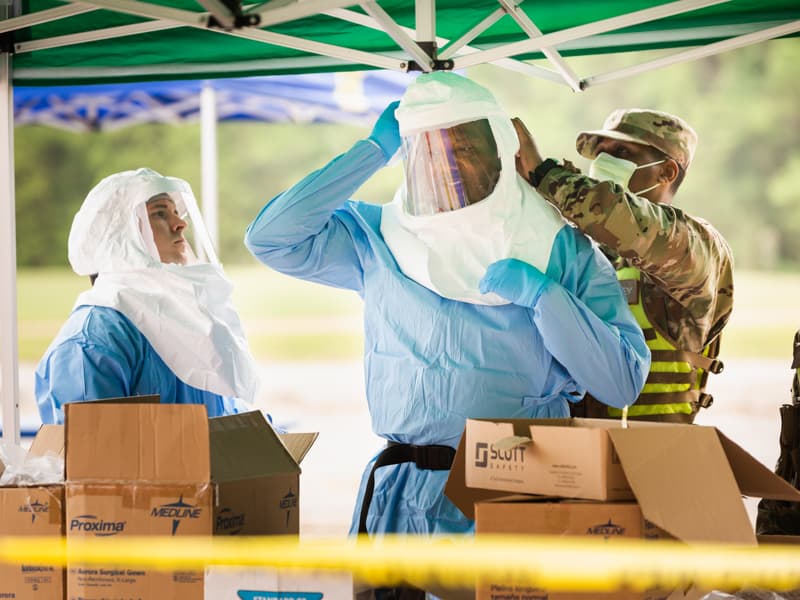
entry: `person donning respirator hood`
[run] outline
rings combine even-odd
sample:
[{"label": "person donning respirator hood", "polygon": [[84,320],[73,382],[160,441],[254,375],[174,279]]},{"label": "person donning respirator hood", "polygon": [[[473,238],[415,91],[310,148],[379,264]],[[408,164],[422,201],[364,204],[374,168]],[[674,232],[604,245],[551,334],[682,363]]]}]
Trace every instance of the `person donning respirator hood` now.
[{"label": "person donning respirator hood", "polygon": [[[149,168],[115,174],[103,179],[90,192],[73,220],[68,243],[68,256],[74,271],[81,276],[98,275],[93,287],[78,297],[75,306],[92,305],[113,308],[127,317],[144,335],[167,366],[185,383],[200,389],[252,403],[259,384],[257,367],[250,353],[240,320],[231,302],[232,285],[224,274],[218,261],[189,184],[181,179],[162,176]],[[155,201],[168,200],[165,205],[191,224],[192,233],[207,261],[198,259],[184,241],[185,264],[169,264],[162,262],[148,214],[149,200]]]},{"label": "person donning respirator hood", "polygon": [[505,258],[518,258],[546,272],[554,237],[565,224],[562,216],[517,174],[514,159],[520,144],[511,121],[488,90],[464,77],[450,72],[435,72],[421,75],[409,86],[395,113],[402,139],[405,179],[392,201],[382,210],[381,231],[400,268],[406,276],[446,298],[484,305],[507,304],[507,300],[493,293],[482,294],[478,286],[490,265]]}]

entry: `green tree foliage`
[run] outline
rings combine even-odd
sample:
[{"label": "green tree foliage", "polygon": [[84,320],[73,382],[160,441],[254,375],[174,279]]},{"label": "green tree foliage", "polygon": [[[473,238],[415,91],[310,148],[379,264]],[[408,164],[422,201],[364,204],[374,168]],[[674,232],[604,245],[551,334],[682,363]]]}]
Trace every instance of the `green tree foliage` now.
[{"label": "green tree foliage", "polygon": [[15,170],[17,233],[17,259],[20,266],[66,265],[67,240],[72,219],[89,190],[104,177],[112,173],[141,166],[160,165],[166,173],[192,181],[198,180],[200,166],[196,156],[199,145],[199,130],[195,127],[179,127],[144,125],[109,133],[77,134],[42,126],[28,126],[15,130]]},{"label": "green tree foliage", "polygon": [[[485,66],[472,72],[473,77],[490,87],[509,111],[523,118],[544,155],[571,159],[577,166],[586,167],[589,162],[577,155],[574,146],[576,132],[600,128],[606,116],[617,107],[655,108],[682,116],[698,131],[699,141],[696,157],[676,198],[676,205],[711,222],[721,231],[733,248],[738,268],[795,268],[800,260],[800,187],[800,87],[796,81],[800,39],[773,41],[593,87],[578,95],[568,89]],[[590,57],[570,62],[581,75],[603,73],[660,56],[663,52],[609,57]]]},{"label": "green tree foliage", "polygon": [[[712,222],[732,244],[738,267],[763,268],[790,267],[800,262],[800,145],[800,89],[797,84],[797,65],[800,58],[800,39],[767,42],[698,61],[673,66],[573,93],[569,88],[489,66],[471,69],[469,75],[492,89],[509,113],[522,117],[545,155],[568,158],[580,166],[587,164],[573,149],[577,131],[599,128],[607,114],[616,107],[650,107],[681,115],[697,129],[700,139],[697,155],[675,204]],[[72,217],[91,186],[110,173],[143,166],[186,179],[201,198],[199,124],[174,125],[142,125],[113,132],[76,134],[34,125],[16,129],[17,255],[21,266],[66,265],[66,239]],[[243,231],[265,202],[369,133],[367,128],[341,125],[240,123],[223,123],[218,128],[221,256],[226,263],[252,262],[242,243]],[[568,59],[580,76],[621,68],[661,54],[639,54]],[[402,176],[399,165],[376,174],[357,194],[358,200],[389,202]]]}]

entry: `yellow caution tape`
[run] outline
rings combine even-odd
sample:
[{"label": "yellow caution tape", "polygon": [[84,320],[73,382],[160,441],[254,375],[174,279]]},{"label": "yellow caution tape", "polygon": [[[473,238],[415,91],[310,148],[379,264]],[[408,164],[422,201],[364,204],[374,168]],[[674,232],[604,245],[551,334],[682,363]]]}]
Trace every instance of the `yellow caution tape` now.
[{"label": "yellow caution tape", "polygon": [[373,585],[391,585],[405,580],[420,586],[462,587],[480,580],[536,586],[551,590],[604,591],[627,589],[641,591],[657,587],[670,589],[695,583],[700,589],[733,590],[748,587],[782,591],[800,587],[800,545],[739,546],[718,544],[688,545],[679,542],[646,540],[548,537],[540,536],[482,536],[476,537],[434,537],[390,536],[380,539],[315,539],[302,541],[295,537],[193,537],[89,538],[52,539],[38,538],[0,538],[0,562],[63,565],[100,565],[162,569],[199,569],[212,565],[292,569],[349,571],[357,579]]}]

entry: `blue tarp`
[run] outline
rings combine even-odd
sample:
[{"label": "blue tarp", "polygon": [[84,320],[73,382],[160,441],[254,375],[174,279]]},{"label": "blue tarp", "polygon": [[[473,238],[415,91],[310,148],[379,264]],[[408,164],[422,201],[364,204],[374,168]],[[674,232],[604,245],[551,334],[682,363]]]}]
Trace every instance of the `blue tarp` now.
[{"label": "blue tarp", "polygon": [[369,124],[392,101],[399,98],[414,75],[387,71],[336,73],[225,79],[200,81],[181,81],[48,87],[14,87],[15,125],[42,124],[78,131],[110,130],[145,122],[175,123],[199,118],[201,90],[208,85],[216,92],[217,121],[238,120],[254,120],[270,122],[327,122]]}]

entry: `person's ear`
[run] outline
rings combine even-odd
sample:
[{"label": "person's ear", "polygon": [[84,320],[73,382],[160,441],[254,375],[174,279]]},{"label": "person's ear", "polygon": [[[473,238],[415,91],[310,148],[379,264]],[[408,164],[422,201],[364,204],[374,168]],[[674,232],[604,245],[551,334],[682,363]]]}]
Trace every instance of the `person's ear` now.
[{"label": "person's ear", "polygon": [[661,166],[661,171],[659,175],[659,180],[667,183],[671,185],[679,175],[679,167],[676,161],[672,158],[668,158]]}]

